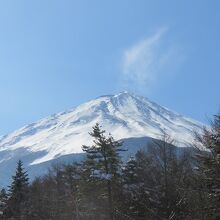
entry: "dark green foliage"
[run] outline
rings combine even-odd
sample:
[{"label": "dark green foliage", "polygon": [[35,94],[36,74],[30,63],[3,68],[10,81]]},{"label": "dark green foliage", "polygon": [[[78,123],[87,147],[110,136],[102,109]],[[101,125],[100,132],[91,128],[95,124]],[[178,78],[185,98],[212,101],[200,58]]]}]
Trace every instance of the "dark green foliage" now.
[{"label": "dark green foliage", "polygon": [[220,219],[220,115],[215,115],[210,129],[204,128],[202,135],[197,135],[197,138],[200,144],[205,147],[210,151],[206,152],[201,152],[198,154],[199,168],[199,174],[203,183],[200,187],[201,189],[206,195],[205,197],[206,201],[204,208],[206,212],[207,218],[212,219]]},{"label": "dark green foliage", "polygon": [[29,203],[28,199],[29,197],[28,192],[29,194],[28,181],[28,175],[26,171],[24,171],[22,162],[19,160],[17,164],[16,174],[12,177],[12,182],[10,187],[9,188],[8,198],[6,203],[6,207],[5,214],[7,218],[8,219],[12,219],[21,220],[28,219],[28,209]]},{"label": "dark green foliage", "polygon": [[[94,190],[98,199],[95,201],[99,204],[100,209],[94,208],[94,199],[89,197],[87,210],[92,209],[96,215],[99,214],[102,219],[106,218],[111,220],[115,219],[115,208],[117,204],[117,199],[115,191],[120,180],[120,175],[121,159],[118,152],[122,151],[120,142],[114,140],[114,139],[111,135],[107,136],[106,135],[104,130],[101,130],[101,127],[97,124],[93,127],[93,131],[89,134],[94,138],[94,145],[90,146],[83,146],[83,151],[86,152],[86,159],[83,164],[83,178],[86,185],[84,188],[84,194],[88,193],[88,190]],[[108,216],[109,217],[105,216],[106,210],[108,210]]]}]

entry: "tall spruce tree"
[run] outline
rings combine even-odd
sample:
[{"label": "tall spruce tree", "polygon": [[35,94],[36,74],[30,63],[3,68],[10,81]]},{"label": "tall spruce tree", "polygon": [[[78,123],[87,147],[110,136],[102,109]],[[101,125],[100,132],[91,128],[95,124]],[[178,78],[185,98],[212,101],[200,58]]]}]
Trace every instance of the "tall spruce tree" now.
[{"label": "tall spruce tree", "polygon": [[208,201],[205,210],[207,214],[207,218],[212,219],[220,219],[220,113],[215,115],[211,125],[211,129],[204,128],[202,135],[197,135],[197,139],[198,139],[200,144],[210,151],[208,152],[201,152],[198,154],[199,162],[199,169],[204,187],[202,190],[206,193],[206,197]]},{"label": "tall spruce tree", "polygon": [[125,165],[122,170],[123,176],[123,204],[121,210],[122,210],[124,215],[128,216],[133,219],[134,218],[138,218],[139,220],[143,216],[144,210],[143,206],[140,204],[141,200],[140,197],[144,198],[143,197],[144,195],[144,191],[142,187],[143,185],[140,179],[139,172],[138,164],[136,158],[132,157],[130,157],[130,158]]},{"label": "tall spruce tree", "polygon": [[7,219],[12,219],[21,220],[28,219],[27,210],[31,207],[28,207],[28,179],[29,181],[28,175],[26,171],[24,171],[23,164],[21,160],[19,160],[17,164],[16,174],[12,177],[12,181],[11,185],[9,189],[9,193],[7,202],[6,213]]},{"label": "tall spruce tree", "polygon": [[87,173],[88,182],[87,180],[88,186],[91,182],[94,188],[94,185],[98,186],[102,186],[104,187],[100,195],[96,195],[96,197],[100,197],[104,201],[107,197],[108,215],[108,219],[112,220],[115,219],[115,213],[114,211],[115,207],[116,197],[114,193],[116,188],[116,185],[119,179],[120,172],[119,171],[121,163],[121,159],[118,152],[122,151],[121,147],[122,143],[114,140],[114,138],[110,135],[106,136],[105,130],[102,130],[98,123],[93,127],[93,131],[89,134],[94,138],[94,145],[90,146],[83,146],[82,148],[85,153],[86,151],[86,159],[84,163],[84,173]]}]

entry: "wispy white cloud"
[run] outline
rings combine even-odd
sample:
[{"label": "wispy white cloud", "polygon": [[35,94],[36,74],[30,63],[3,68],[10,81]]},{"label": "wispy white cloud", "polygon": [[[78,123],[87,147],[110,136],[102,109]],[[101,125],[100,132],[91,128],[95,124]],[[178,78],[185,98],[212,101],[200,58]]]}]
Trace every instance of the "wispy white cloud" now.
[{"label": "wispy white cloud", "polygon": [[165,44],[164,39],[168,29],[163,27],[159,29],[152,35],[139,42],[128,48],[123,51],[122,64],[122,80],[124,87],[136,89],[140,89],[147,88],[148,90],[155,86],[160,78],[160,76],[168,75],[173,72],[174,68],[175,68],[183,61],[183,57],[178,48],[172,45]]}]

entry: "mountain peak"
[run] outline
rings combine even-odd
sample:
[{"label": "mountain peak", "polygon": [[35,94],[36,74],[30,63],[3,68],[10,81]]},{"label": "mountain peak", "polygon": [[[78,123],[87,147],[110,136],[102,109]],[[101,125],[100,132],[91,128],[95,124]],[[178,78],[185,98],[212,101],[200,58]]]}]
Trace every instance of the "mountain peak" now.
[{"label": "mountain peak", "polygon": [[124,96],[134,96],[134,93],[130,92],[125,90],[126,91],[122,91],[116,94],[106,95],[99,96],[98,99],[101,98],[106,97],[106,98]]},{"label": "mountain peak", "polygon": [[119,93],[114,95],[115,96],[120,96],[127,95],[132,96],[134,94],[128,91],[125,90],[120,92]]},{"label": "mountain peak", "polygon": [[88,133],[97,122],[107,131],[111,133],[117,139],[137,137],[144,137],[161,138],[163,131],[168,133],[182,145],[185,141],[189,142],[193,139],[192,132],[194,130],[201,129],[201,124],[180,115],[155,103],[150,101],[146,98],[134,94],[127,91],[123,91],[115,95],[103,96],[85,103],[69,111],[53,115],[34,123],[28,125],[12,133],[5,136],[0,139],[0,152],[7,151],[15,151],[23,149],[32,152],[48,152],[43,157],[41,156],[33,161],[32,164],[41,163],[63,155],[82,152],[81,147],[84,144],[91,144],[92,141]]}]

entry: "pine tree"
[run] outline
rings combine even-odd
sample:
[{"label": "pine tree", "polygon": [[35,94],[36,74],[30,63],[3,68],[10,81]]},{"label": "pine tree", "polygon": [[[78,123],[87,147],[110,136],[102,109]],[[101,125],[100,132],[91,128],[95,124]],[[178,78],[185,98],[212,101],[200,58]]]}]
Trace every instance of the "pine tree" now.
[{"label": "pine tree", "polygon": [[22,220],[27,219],[27,210],[31,207],[28,207],[28,180],[29,180],[27,172],[23,170],[23,164],[21,160],[19,160],[17,164],[16,174],[12,177],[12,181],[11,185],[9,189],[9,193],[7,203],[6,214],[7,218],[11,219]]},{"label": "pine tree", "polygon": [[116,187],[116,185],[119,179],[119,172],[121,161],[119,154],[120,151],[122,151],[121,147],[122,143],[115,141],[111,135],[107,136],[106,135],[104,130],[102,130],[98,123],[93,127],[93,131],[89,134],[94,138],[94,146],[83,146],[83,151],[86,152],[86,159],[84,163],[84,173],[87,173],[88,183],[92,184],[94,190],[95,185],[99,187],[100,185],[104,185],[103,192],[101,194],[102,199],[107,197],[107,202],[109,217],[110,220],[114,220],[114,210],[116,198],[114,194]]},{"label": "pine tree", "polygon": [[197,135],[197,138],[202,146],[209,150],[209,152],[201,152],[198,154],[199,164],[199,169],[201,176],[202,180],[204,183],[204,187],[203,189],[206,193],[208,201],[207,203],[206,212],[209,216],[208,215],[209,219],[220,219],[220,114],[214,116],[214,119],[211,125],[211,129],[204,128],[202,135]]},{"label": "pine tree", "polygon": [[127,198],[127,214],[131,217],[135,219],[154,219],[156,218],[161,219],[157,215],[155,208],[155,201],[157,198],[157,191],[155,177],[157,174],[157,169],[153,165],[153,159],[145,150],[140,150],[136,153],[135,157],[127,162],[123,175],[125,194]]},{"label": "pine tree", "polygon": [[142,207],[139,202],[140,202],[140,195],[144,196],[143,195],[142,186],[143,186],[138,175],[138,165],[136,159],[137,158],[131,157],[130,158],[123,168],[123,172],[122,170],[123,176],[123,202],[124,206],[122,206],[123,214],[133,218],[140,218],[142,217],[144,212]]}]

